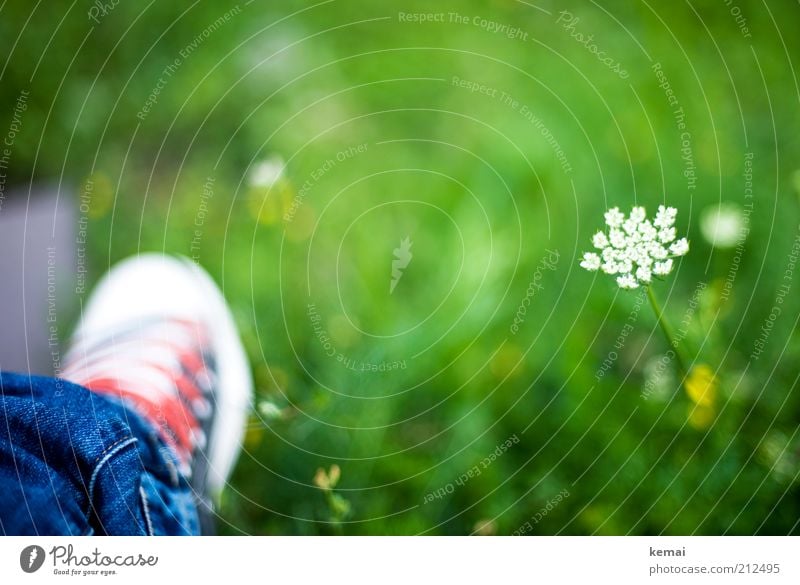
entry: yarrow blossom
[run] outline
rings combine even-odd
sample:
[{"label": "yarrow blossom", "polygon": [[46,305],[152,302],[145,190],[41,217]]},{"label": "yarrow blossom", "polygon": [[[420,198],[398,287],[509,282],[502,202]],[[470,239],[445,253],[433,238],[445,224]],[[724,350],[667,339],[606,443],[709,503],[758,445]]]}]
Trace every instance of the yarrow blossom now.
[{"label": "yarrow blossom", "polygon": [[677,234],[674,225],[678,209],[661,205],[652,223],[647,217],[644,207],[633,207],[628,218],[615,207],[606,212],[604,217],[609,232],[599,231],[593,236],[592,243],[599,252],[585,252],[580,265],[590,271],[602,270],[606,274],[617,275],[617,284],[624,289],[636,289],[641,285],[648,286],[654,276],[667,276],[672,270],[674,265],[673,258],[685,255],[689,250],[689,244],[686,238],[676,240]]}]

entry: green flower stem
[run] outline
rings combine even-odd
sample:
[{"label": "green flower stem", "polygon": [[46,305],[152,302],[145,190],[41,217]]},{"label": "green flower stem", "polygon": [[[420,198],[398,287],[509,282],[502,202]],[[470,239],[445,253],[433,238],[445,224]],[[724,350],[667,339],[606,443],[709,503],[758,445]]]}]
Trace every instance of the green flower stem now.
[{"label": "green flower stem", "polygon": [[666,320],[662,309],[652,289],[652,286],[646,286],[649,301],[657,316],[658,322],[666,338],[669,345],[673,350],[681,374],[684,378],[688,374],[688,370],[680,348],[670,327]]}]

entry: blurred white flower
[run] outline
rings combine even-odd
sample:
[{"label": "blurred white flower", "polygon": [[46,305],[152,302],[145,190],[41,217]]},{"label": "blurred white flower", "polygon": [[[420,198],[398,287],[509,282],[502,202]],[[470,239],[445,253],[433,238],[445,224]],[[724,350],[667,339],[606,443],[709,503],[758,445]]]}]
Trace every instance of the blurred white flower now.
[{"label": "blurred white flower", "polygon": [[728,202],[706,208],[702,211],[700,222],[701,231],[705,239],[713,246],[719,248],[733,248],[745,238],[744,225],[744,219],[742,211],[738,205]]},{"label": "blurred white flower", "polygon": [[600,253],[588,252],[583,255],[580,265],[590,271],[601,270],[608,274],[617,276],[617,284],[624,289],[635,289],[642,285],[648,285],[654,276],[667,276],[675,265],[672,258],[685,255],[689,250],[689,244],[685,237],[675,241],[677,233],[674,226],[677,210],[671,207],[660,206],[653,222],[646,218],[646,213],[644,207],[634,207],[627,219],[616,207],[606,212],[604,218],[609,229],[608,234],[601,231],[593,235],[592,242]]},{"label": "blurred white flower", "polygon": [[269,420],[275,420],[281,418],[283,413],[280,408],[270,401],[263,400],[258,403],[258,411],[263,418]]},{"label": "blurred white flower", "polygon": [[274,155],[256,164],[251,172],[249,181],[251,186],[258,187],[270,187],[276,183],[283,175],[285,164],[282,158],[278,155]]}]

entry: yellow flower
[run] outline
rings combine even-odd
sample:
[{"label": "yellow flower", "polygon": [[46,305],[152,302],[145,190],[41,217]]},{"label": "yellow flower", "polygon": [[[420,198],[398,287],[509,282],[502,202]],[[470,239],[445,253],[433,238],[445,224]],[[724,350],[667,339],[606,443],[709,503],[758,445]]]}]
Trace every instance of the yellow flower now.
[{"label": "yellow flower", "polygon": [[337,484],[341,476],[341,472],[338,465],[335,464],[330,467],[330,471],[328,472],[323,468],[318,468],[315,475],[313,482],[316,486],[324,490],[332,490]]},{"label": "yellow flower", "polygon": [[341,472],[338,465],[335,464],[331,466],[328,476],[331,488],[333,488],[337,485],[339,480],[341,476]]},{"label": "yellow flower", "polygon": [[715,418],[715,411],[712,407],[697,405],[688,405],[688,424],[697,430],[707,430]]},{"label": "yellow flower", "polygon": [[280,222],[290,209],[295,193],[291,183],[286,178],[281,178],[274,184],[270,186],[255,186],[250,189],[247,196],[247,203],[251,216],[263,225],[271,225]]},{"label": "yellow flower", "polygon": [[692,368],[684,384],[685,389],[690,399],[699,407],[712,407],[716,399],[718,382],[712,370],[708,365],[701,364]]},{"label": "yellow flower", "polygon": [[324,468],[318,468],[314,477],[313,482],[316,486],[320,488],[325,490],[330,489],[330,482],[327,473]]},{"label": "yellow flower", "polygon": [[692,368],[684,384],[685,390],[692,403],[688,407],[687,415],[689,425],[698,430],[705,430],[709,428],[715,418],[716,412],[714,405],[716,401],[718,386],[718,381],[710,367],[704,363]]},{"label": "yellow flower", "polygon": [[488,519],[482,519],[475,523],[473,527],[473,534],[480,536],[493,536],[497,534],[497,524],[494,520]]}]

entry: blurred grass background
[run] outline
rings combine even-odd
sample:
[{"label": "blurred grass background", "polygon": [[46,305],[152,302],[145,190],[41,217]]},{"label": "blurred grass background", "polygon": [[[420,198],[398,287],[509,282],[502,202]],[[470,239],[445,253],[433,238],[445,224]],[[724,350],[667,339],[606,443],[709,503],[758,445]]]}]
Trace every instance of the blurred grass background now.
[{"label": "blurred grass background", "polygon": [[[218,279],[235,312],[253,365],[258,397],[243,454],[222,506],[223,533],[319,534],[514,533],[564,489],[570,493],[532,527],[535,534],[799,533],[800,459],[796,281],[758,359],[749,356],[776,297],[798,229],[798,17],[798,4],[735,0],[752,36],[745,37],[726,3],[554,2],[402,2],[391,6],[368,2],[136,3],[124,0],[93,22],[88,1],[50,5],[10,0],[0,8],[3,129],[22,90],[31,92],[7,173],[11,185],[50,180],[80,195],[91,185],[87,246],[92,281],[117,260],[147,249],[192,255]],[[710,405],[698,412],[674,375],[654,373],[666,349],[649,306],[643,306],[622,348],[614,345],[637,304],[636,294],[619,291],[611,279],[580,270],[576,264],[608,207],[643,204],[652,212],[662,202],[679,207],[678,233],[688,233],[693,250],[656,292],[677,327],[699,283],[707,283],[684,340],[697,360],[711,365],[721,384]],[[740,252],[712,248],[698,230],[702,209],[722,201],[753,206],[748,237]],[[651,66],[659,62],[684,112],[697,186],[689,190],[675,116]],[[574,27],[630,72],[621,80],[557,21],[561,9],[580,17]],[[509,330],[539,264],[555,251],[559,259],[545,270],[516,336]],[[406,236],[412,240],[412,260],[393,294],[389,294],[393,251]],[[460,13],[468,24],[400,22],[397,12]],[[279,157],[287,166],[274,184],[252,180],[256,166]],[[456,480],[516,434],[519,440],[461,486]],[[512,39],[474,23],[474,16],[520,28],[528,38]],[[571,171],[565,172],[552,144],[524,115],[523,107],[539,118],[563,151]],[[317,468],[342,470],[334,494],[321,488]],[[454,76],[498,90],[494,97],[457,86]],[[752,153],[753,199],[745,198],[745,153]],[[398,365],[376,373],[360,371],[361,363]],[[140,114],[160,79],[162,87],[148,112]],[[732,269],[735,276],[727,299],[720,295]],[[640,395],[647,382],[658,391],[646,401]],[[425,497],[449,486],[453,492],[427,502]],[[337,156],[363,144],[362,153]]]}]

